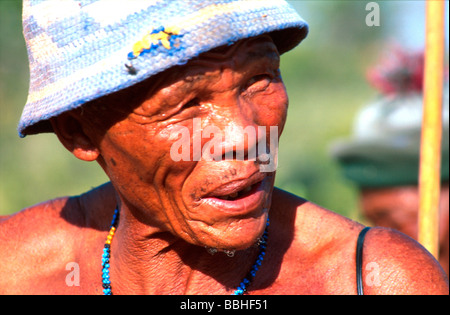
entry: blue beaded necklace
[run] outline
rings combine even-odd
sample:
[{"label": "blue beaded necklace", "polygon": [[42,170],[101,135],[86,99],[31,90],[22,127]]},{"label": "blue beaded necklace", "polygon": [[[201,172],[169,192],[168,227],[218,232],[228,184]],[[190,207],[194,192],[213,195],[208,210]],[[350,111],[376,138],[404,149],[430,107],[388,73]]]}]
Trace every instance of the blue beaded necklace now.
[{"label": "blue beaded necklace", "polygon": [[[119,219],[119,212],[118,207],[115,210],[111,224],[110,231],[108,236],[103,249],[102,262],[102,281],[103,291],[104,295],[112,295],[111,281],[109,273],[110,263],[110,246],[116,230]],[[267,244],[268,236],[269,219],[267,219],[266,228],[262,237],[258,241],[258,250],[259,250],[257,259],[246,276],[241,282],[232,295],[242,295],[247,292],[247,288],[251,283],[256,275],[256,273],[260,267],[266,253],[266,248]]]}]

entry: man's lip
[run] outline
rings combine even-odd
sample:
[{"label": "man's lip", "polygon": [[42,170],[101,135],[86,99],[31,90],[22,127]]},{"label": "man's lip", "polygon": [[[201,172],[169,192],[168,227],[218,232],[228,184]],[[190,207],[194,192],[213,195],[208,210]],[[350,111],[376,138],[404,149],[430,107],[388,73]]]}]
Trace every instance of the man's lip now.
[{"label": "man's lip", "polygon": [[265,177],[262,181],[257,182],[252,185],[252,189],[249,191],[240,195],[235,199],[225,199],[215,196],[203,197],[200,201],[202,205],[208,205],[219,211],[219,212],[236,215],[242,215],[255,214],[256,212],[261,213],[268,210],[267,209],[263,209],[268,196],[267,193],[270,192],[272,182],[269,177]]},{"label": "man's lip", "polygon": [[258,171],[246,178],[242,179],[235,180],[224,184],[205,194],[202,198],[217,197],[222,197],[227,196],[238,193],[242,191],[247,190],[252,186],[256,184],[261,183],[267,175],[267,173],[262,173]]}]

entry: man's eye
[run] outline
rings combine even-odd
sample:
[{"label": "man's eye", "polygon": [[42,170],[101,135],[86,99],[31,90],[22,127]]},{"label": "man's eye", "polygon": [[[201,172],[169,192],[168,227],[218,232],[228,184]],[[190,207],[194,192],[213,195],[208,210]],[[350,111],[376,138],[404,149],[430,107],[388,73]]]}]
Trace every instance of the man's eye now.
[{"label": "man's eye", "polygon": [[244,89],[246,91],[251,92],[255,92],[260,91],[265,89],[269,86],[272,81],[272,77],[270,75],[266,74],[260,74],[262,75],[257,75],[251,78],[247,83]]}]

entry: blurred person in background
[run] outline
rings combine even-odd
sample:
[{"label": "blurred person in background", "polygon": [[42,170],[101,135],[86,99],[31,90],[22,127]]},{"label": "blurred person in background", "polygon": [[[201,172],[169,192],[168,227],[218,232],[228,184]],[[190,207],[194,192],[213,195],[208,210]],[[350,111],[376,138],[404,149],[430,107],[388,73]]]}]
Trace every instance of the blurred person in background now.
[{"label": "blurred person in background", "polygon": [[[393,48],[381,59],[379,64],[368,71],[368,80],[379,92],[379,97],[360,111],[355,119],[353,138],[337,141],[332,148],[332,155],[339,162],[344,176],[355,184],[360,189],[360,202],[363,215],[374,225],[388,227],[398,230],[414,239],[418,239],[418,224],[419,190],[418,185],[423,98],[422,90],[424,59],[424,52],[409,52],[398,46]],[[449,118],[448,77],[444,86],[443,104],[443,138],[442,142],[440,224],[439,229],[440,251],[440,263],[448,275],[449,261]]]}]

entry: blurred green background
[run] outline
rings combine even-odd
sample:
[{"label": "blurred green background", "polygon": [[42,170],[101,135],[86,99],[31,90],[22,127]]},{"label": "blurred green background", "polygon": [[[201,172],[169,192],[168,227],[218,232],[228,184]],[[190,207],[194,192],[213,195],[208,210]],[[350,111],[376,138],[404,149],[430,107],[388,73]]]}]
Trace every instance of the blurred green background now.
[{"label": "blurred green background", "polygon": [[[376,91],[369,86],[365,78],[367,68],[373,65],[389,43],[396,42],[407,45],[414,49],[423,47],[424,33],[424,1],[379,1],[381,26],[366,26],[366,4],[371,1],[317,1],[289,1],[310,24],[310,35],[302,44],[282,57],[282,73],[290,98],[288,122],[280,142],[279,163],[276,185],[306,198],[318,204],[359,221],[358,190],[341,176],[338,166],[329,155],[329,146],[335,139],[350,135],[356,111],[376,97]],[[28,85],[28,68],[25,45],[21,34],[21,0],[0,0],[0,215],[9,214],[36,203],[60,196],[79,194],[108,180],[97,164],[79,161],[65,150],[53,134],[45,134],[19,139],[16,129],[22,108],[26,101]]]}]

